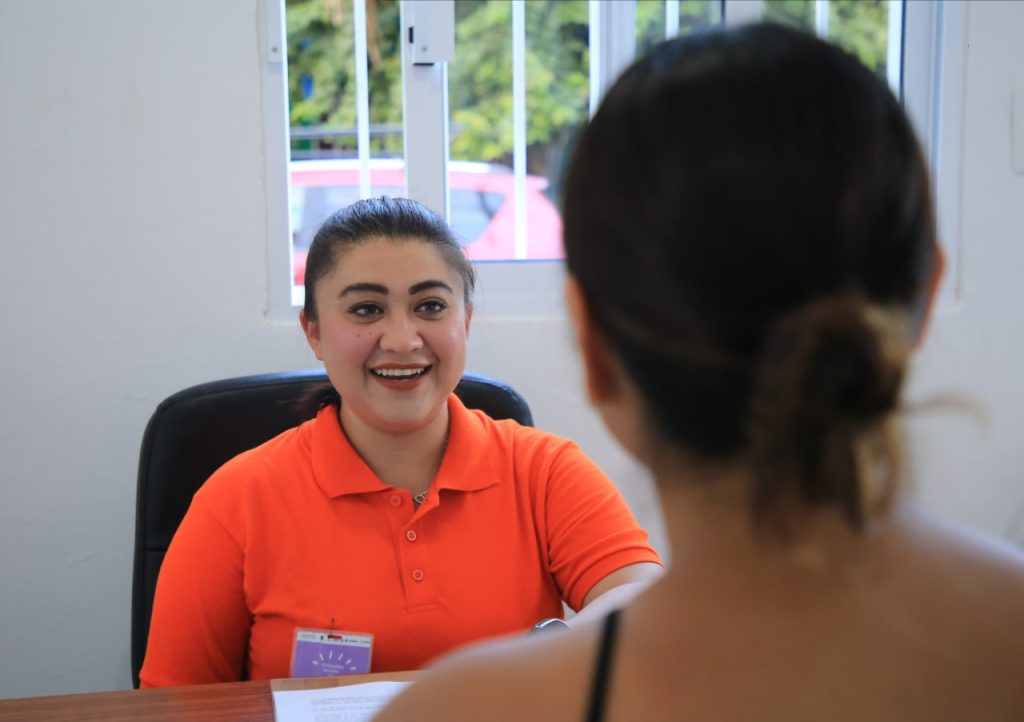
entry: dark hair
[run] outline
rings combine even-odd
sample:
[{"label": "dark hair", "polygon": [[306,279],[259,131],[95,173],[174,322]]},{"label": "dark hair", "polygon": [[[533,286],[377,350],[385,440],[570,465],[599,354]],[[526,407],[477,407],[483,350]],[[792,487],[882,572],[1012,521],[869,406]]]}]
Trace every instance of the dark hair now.
[{"label": "dark hair", "polygon": [[322,278],[332,272],[342,252],[346,249],[373,239],[414,240],[434,245],[452,269],[458,273],[463,282],[465,303],[470,304],[475,286],[475,273],[451,229],[443,218],[422,204],[407,198],[384,197],[357,201],[336,211],[323,222],[312,240],[307,257],[304,283],[305,291],[303,311],[309,320],[318,319],[315,297],[316,286]]},{"label": "dark hair", "polygon": [[564,200],[564,229],[569,271],[577,279],[594,317],[642,394],[655,432],[700,458],[721,460],[748,455],[758,476],[753,498],[758,519],[785,497],[839,505],[855,528],[889,500],[897,473],[899,450],[885,430],[896,406],[913,329],[906,322],[923,295],[936,249],[927,167],[904,112],[885,84],[845,51],[798,31],[764,23],[666,41],[632,66],[615,84],[580,137],[567,177]]},{"label": "dark hair", "polygon": [[[304,285],[304,315],[311,321],[319,320],[316,302],[316,287],[321,279],[332,272],[345,250],[368,241],[382,238],[399,241],[417,241],[427,243],[435,247],[449,265],[462,278],[465,304],[470,305],[475,284],[475,272],[450,227],[443,218],[422,204],[407,198],[380,197],[357,201],[336,211],[324,221],[314,236],[307,255]],[[315,390],[301,402],[302,408],[311,414],[324,405],[341,403],[337,391],[328,383]]]}]

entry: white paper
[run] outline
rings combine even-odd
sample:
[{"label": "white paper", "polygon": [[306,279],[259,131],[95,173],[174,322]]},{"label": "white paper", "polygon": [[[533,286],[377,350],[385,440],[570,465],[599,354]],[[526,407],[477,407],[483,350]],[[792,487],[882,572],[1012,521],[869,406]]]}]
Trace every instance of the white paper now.
[{"label": "white paper", "polygon": [[275,722],[367,722],[411,682],[382,681],[341,686],[302,690],[272,691]]}]

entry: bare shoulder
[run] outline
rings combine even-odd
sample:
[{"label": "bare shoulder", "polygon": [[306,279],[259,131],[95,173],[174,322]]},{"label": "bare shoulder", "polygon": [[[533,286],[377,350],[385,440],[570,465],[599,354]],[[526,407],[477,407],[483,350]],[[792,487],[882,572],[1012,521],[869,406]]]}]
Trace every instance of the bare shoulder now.
[{"label": "bare shoulder", "polygon": [[902,561],[904,588],[920,602],[921,622],[931,621],[946,639],[959,642],[961,658],[985,659],[1024,668],[1024,642],[1017,633],[1008,633],[1024,626],[1024,551],[1012,543],[982,531],[941,520],[916,512],[903,518],[903,536],[907,556]]},{"label": "bare shoulder", "polygon": [[920,511],[910,511],[902,515],[906,537],[915,553],[923,558],[930,568],[933,563],[936,571],[947,574],[968,575],[977,583],[992,585],[999,588],[1003,594],[1024,594],[1024,549],[986,532],[938,519]]},{"label": "bare shoulder", "polygon": [[423,722],[455,722],[486,719],[492,721],[532,719],[569,719],[583,716],[584,699],[596,638],[596,628],[588,627],[527,637],[509,638],[474,646],[445,657],[402,693],[375,719],[379,722],[402,722],[413,719]]}]

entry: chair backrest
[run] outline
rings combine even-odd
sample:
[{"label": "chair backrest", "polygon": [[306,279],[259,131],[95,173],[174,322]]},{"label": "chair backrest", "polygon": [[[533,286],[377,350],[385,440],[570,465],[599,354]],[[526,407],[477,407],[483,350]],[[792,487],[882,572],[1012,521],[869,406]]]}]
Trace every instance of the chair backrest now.
[{"label": "chair backrest", "polygon": [[[239,453],[256,446],[305,420],[300,401],[329,382],[323,369],[313,369],[234,378],[197,385],[176,393],[161,402],[149,421],[143,437],[138,476],[132,611],[132,681],[137,688],[146,648],[156,580],[170,542],[190,504],[194,493],[217,468]],[[511,387],[490,377],[466,372],[454,392],[467,407],[482,410],[494,419],[513,419],[524,425],[532,425],[532,416],[526,401]]]}]

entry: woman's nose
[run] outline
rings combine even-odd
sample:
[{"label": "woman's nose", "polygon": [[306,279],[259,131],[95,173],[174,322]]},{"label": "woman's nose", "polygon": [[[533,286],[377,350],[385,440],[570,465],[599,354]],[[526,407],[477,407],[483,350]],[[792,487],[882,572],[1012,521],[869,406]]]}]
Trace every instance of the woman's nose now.
[{"label": "woman's nose", "polygon": [[403,316],[394,315],[386,320],[380,340],[380,348],[385,351],[397,353],[408,353],[423,348],[423,341],[419,333],[417,325],[414,320]]}]

